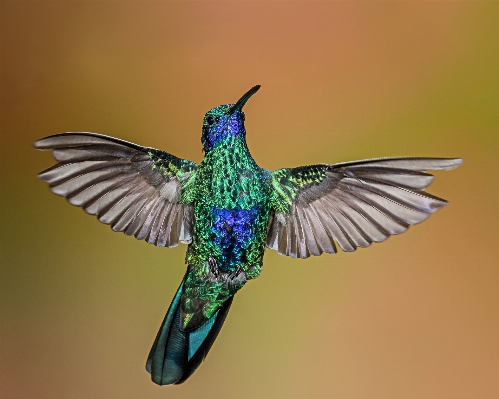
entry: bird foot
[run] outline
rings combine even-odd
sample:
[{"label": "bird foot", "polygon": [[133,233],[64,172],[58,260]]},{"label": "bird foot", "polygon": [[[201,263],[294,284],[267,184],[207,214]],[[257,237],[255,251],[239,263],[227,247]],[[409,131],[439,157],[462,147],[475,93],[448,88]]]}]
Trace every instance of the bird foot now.
[{"label": "bird foot", "polygon": [[209,257],[208,259],[208,263],[210,270],[211,273],[216,277],[218,277],[220,271],[219,270],[219,266],[218,268],[217,262],[213,257]]},{"label": "bird foot", "polygon": [[234,271],[225,275],[225,280],[230,290],[236,291],[239,289],[246,283],[247,279],[246,274],[241,266]]},{"label": "bird foot", "polygon": [[243,270],[241,266],[239,266],[236,270],[232,272],[227,274],[227,279],[234,280],[241,272]]}]

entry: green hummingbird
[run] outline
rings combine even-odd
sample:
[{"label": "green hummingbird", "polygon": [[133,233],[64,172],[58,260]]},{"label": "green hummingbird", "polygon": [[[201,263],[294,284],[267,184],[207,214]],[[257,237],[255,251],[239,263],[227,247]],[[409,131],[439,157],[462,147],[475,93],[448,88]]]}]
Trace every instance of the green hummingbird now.
[{"label": "green hummingbird", "polygon": [[461,165],[462,159],[401,157],[374,159],[334,164],[319,164],[269,171],[258,166],[247,147],[243,108],[248,99],[261,87],[256,85],[233,104],[221,105],[208,111],[204,116],[201,141],[205,155],[200,165],[165,152],[96,133],[75,132],[58,134],[35,141],[33,147],[43,150],[49,149],[58,163],[39,174],[40,179],[48,183],[51,190],[118,231],[157,246],[174,247],[180,242],[188,245],[186,257],[187,270],[162,323],[147,360],[146,368],[154,382],[159,385],[180,384],[190,377],[207,355],[223,324],[236,292],[261,273],[265,248],[270,248],[282,255],[298,258],[336,253],[338,247],[347,252],[385,240],[391,235],[400,234],[446,205],[446,201],[422,191],[434,180],[427,170],[448,170]]}]

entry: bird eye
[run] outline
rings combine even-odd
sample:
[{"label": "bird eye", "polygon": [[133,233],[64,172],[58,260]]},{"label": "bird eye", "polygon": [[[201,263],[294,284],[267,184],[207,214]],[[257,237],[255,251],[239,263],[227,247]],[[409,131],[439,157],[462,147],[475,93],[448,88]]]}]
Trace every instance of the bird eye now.
[{"label": "bird eye", "polygon": [[207,124],[211,126],[215,121],[215,120],[212,116],[208,116],[206,120]]}]

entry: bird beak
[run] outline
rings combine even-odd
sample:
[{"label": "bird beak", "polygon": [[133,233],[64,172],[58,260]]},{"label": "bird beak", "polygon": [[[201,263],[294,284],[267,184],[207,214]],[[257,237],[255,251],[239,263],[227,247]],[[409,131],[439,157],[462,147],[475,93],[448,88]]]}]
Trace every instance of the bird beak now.
[{"label": "bird beak", "polygon": [[257,92],[260,88],[261,87],[260,85],[256,85],[243,95],[230,109],[228,113],[231,115],[235,113],[236,111],[240,111],[251,96]]}]

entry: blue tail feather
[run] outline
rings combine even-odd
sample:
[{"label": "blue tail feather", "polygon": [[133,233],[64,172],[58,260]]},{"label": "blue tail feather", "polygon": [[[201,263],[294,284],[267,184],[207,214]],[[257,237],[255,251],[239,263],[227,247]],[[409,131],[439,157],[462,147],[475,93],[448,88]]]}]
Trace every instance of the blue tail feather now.
[{"label": "blue tail feather", "polygon": [[188,346],[188,360],[190,360],[201,346],[205,340],[212,328],[217,318],[219,311],[217,311],[212,317],[203,324],[196,330],[192,331],[189,335]]},{"label": "blue tail feather", "polygon": [[146,365],[146,369],[151,375],[152,381],[159,385],[181,384],[194,372],[204,359],[217,336],[222,326],[232,302],[232,298],[226,301],[220,309],[208,320],[196,330],[187,332],[181,330],[180,315],[180,300],[184,282],[183,280],[170,306],[152,347]]}]

